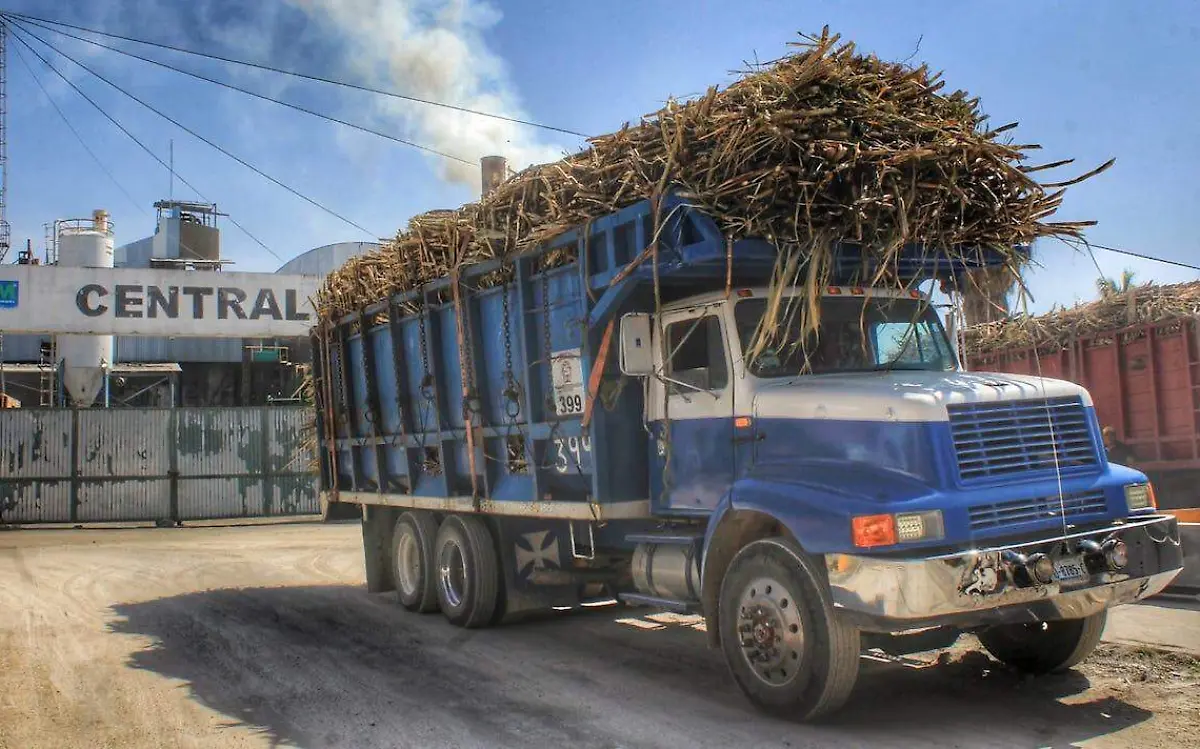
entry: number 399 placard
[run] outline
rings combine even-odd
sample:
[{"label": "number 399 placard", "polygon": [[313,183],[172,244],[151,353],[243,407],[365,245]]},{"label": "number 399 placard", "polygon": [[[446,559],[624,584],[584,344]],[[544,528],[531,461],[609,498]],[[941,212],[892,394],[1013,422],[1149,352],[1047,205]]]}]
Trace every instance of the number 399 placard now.
[{"label": "number 399 placard", "polygon": [[553,353],[551,361],[552,384],[556,415],[562,416],[582,413],[584,409],[584,391],[580,353],[580,349],[572,349]]}]

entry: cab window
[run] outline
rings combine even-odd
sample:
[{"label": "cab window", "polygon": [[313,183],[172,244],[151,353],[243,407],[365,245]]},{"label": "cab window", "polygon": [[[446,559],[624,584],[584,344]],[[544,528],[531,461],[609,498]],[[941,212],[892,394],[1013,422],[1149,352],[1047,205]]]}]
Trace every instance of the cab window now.
[{"label": "cab window", "polygon": [[[665,336],[666,344],[667,377],[703,390],[721,390],[728,384],[728,370],[720,319],[714,315],[706,315],[701,317],[675,322],[668,325]],[[670,393],[685,393],[690,389],[673,383],[668,383]]]}]

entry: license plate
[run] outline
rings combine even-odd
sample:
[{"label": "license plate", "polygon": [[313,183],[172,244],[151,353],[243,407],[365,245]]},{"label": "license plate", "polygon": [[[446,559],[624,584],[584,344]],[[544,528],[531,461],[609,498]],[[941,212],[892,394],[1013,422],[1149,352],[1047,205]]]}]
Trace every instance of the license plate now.
[{"label": "license plate", "polygon": [[1086,577],[1086,568],[1081,557],[1067,557],[1054,560],[1054,576],[1055,580],[1062,582],[1082,579]]}]

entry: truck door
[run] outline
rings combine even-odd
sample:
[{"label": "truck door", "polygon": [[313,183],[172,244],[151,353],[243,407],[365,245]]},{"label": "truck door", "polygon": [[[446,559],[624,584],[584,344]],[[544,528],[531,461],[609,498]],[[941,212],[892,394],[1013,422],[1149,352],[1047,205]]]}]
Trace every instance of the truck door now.
[{"label": "truck door", "polygon": [[724,306],[719,304],[668,313],[663,316],[662,341],[657,351],[662,376],[651,381],[651,394],[648,412],[651,436],[650,455],[652,498],[656,511],[677,514],[705,514],[713,509],[732,483],[734,474],[733,429],[733,388]]}]

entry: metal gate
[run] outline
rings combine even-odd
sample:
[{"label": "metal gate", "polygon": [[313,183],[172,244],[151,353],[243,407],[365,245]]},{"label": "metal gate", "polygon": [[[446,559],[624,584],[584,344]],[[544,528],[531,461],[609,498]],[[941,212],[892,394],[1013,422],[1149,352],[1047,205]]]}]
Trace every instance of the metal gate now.
[{"label": "metal gate", "polygon": [[312,409],[300,407],[254,408],[102,409],[0,409],[0,523],[14,524],[116,521],[177,521],[313,514],[320,511],[311,450],[305,443],[306,426],[312,419]]}]

